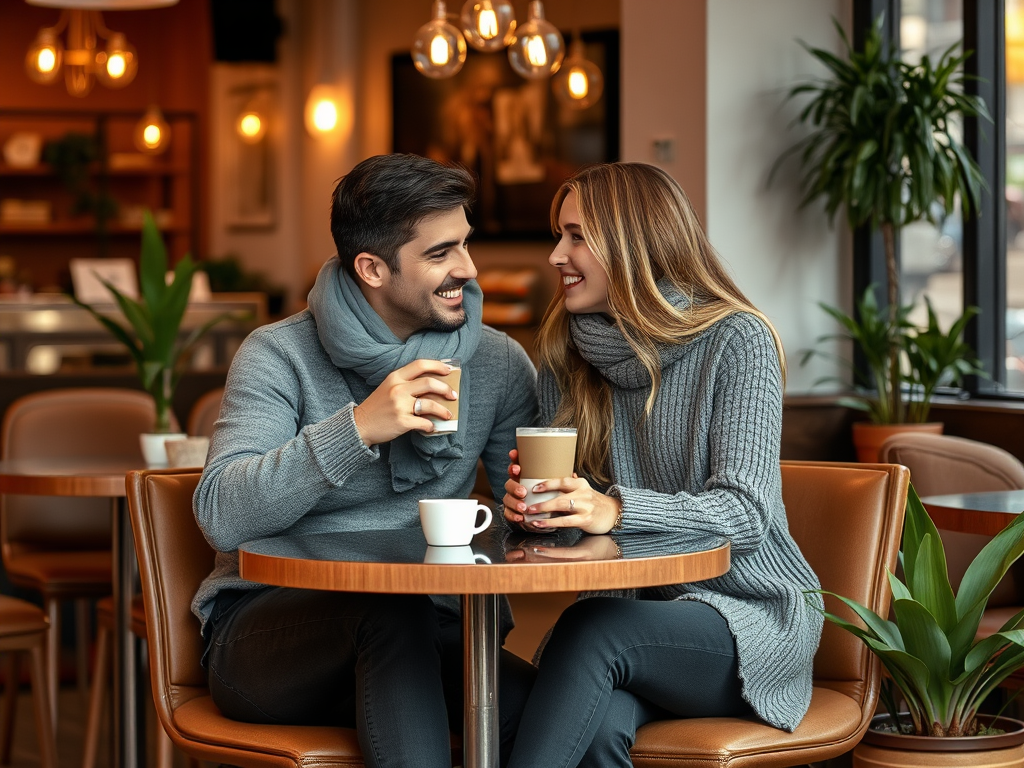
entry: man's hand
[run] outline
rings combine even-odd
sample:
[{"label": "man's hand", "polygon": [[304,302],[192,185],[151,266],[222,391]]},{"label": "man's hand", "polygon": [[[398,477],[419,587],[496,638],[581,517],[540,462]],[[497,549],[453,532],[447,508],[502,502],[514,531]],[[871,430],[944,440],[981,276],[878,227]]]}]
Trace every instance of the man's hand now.
[{"label": "man's hand", "polygon": [[431,392],[449,400],[457,400],[457,394],[450,386],[429,375],[445,376],[452,370],[450,366],[439,361],[420,359],[392,372],[362,403],[354,407],[355,424],[365,445],[370,446],[387,442],[414,429],[426,432],[433,432],[433,424],[426,416],[431,415],[443,420],[451,419],[453,415],[445,406],[423,397]]}]

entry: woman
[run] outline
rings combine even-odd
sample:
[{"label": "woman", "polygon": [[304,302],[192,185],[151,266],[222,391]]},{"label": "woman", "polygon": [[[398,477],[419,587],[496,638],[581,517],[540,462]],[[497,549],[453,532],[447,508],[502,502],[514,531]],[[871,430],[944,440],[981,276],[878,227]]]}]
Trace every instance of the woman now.
[{"label": "woman", "polygon": [[[779,461],[784,362],[780,341],[768,320],[749,303],[720,264],[680,186],[662,170],[645,164],[621,163],[587,168],[563,184],[552,205],[552,226],[559,240],[548,261],[560,271],[563,288],[547,311],[537,338],[541,367],[538,383],[543,423],[578,428],[577,477],[549,480],[534,489],[561,491],[556,499],[527,507],[514,451],[504,501],[507,520],[532,529],[576,528],[595,534],[619,531],[669,532],[698,540],[721,535],[732,543],[730,572],[714,580],[580,599],[560,617],[544,650],[538,677],[522,721],[509,766],[627,766],[637,727],[656,718],[753,715],[776,727],[794,730],[809,706],[813,657],[820,637],[822,618],[803,596],[819,584],[788,532],[781,492]],[[525,523],[524,513],[555,512],[552,518]]]}]

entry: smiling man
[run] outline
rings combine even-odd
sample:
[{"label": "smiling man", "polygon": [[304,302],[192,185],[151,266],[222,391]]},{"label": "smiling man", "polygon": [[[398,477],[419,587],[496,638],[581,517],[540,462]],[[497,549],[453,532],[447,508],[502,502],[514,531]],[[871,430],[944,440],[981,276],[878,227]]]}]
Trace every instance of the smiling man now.
[{"label": "smiling man", "polygon": [[[215,568],[196,594],[192,607],[202,623],[210,688],[217,706],[230,718],[259,723],[322,724],[356,727],[366,766],[450,766],[449,726],[461,722],[462,657],[459,601],[452,596],[373,595],[266,587],[239,578],[237,548],[243,541],[279,535],[418,527],[418,498],[468,498],[482,458],[496,497],[500,499],[516,427],[532,423],[536,412],[535,370],[520,345],[481,323],[482,296],[467,245],[472,231],[465,215],[475,190],[467,171],[411,155],[386,155],[364,160],[339,182],[332,197],[331,229],[338,253],[321,268],[305,311],[251,333],[233,360],[205,471],[193,500],[197,520],[218,554]],[[533,677],[533,667],[502,650],[499,692],[502,763],[507,758]],[[423,397],[430,392],[459,402],[459,427],[456,433],[433,435],[429,415],[450,419],[447,406]],[[459,393],[438,378],[450,370],[441,360],[456,357],[463,361]],[[503,609],[502,631],[511,629],[510,615]]]}]

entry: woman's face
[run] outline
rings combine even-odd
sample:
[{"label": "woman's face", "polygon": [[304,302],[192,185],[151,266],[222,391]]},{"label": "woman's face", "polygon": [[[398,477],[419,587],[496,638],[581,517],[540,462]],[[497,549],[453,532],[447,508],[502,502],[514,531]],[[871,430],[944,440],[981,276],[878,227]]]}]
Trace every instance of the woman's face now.
[{"label": "woman's face", "polygon": [[548,261],[559,270],[565,295],[565,307],[571,314],[603,313],[611,314],[608,302],[608,279],[607,274],[585,241],[582,233],[575,192],[570,191],[562,202],[558,220],[561,236]]}]

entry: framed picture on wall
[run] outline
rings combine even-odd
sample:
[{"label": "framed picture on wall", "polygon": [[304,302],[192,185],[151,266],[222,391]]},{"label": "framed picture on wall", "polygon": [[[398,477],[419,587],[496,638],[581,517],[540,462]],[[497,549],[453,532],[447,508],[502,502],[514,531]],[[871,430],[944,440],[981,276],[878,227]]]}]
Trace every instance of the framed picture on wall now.
[{"label": "framed picture on wall", "polygon": [[473,172],[478,182],[478,195],[470,218],[477,238],[550,238],[549,210],[552,198],[564,179],[583,166],[619,159],[619,43],[618,30],[583,32],[587,58],[600,68],[605,78],[605,93],[593,106],[580,111],[562,105],[553,95],[550,80],[527,81],[513,71],[504,52],[482,53],[470,49],[463,69],[452,78],[435,80],[418,73],[408,52],[392,57],[393,151],[412,153],[447,162],[459,162]]}]

